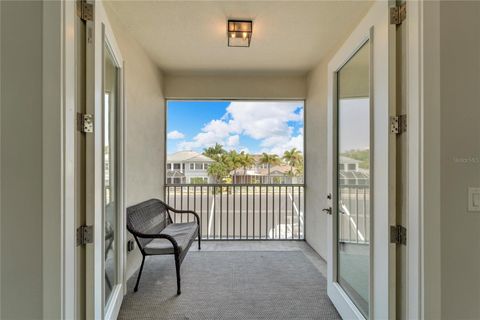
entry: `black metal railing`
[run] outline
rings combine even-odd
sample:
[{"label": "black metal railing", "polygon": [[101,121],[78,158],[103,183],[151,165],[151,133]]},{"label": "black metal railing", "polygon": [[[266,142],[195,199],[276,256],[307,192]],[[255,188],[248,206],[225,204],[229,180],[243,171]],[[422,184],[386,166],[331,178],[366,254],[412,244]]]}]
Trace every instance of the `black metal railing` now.
[{"label": "black metal railing", "polygon": [[[201,221],[202,239],[213,240],[304,240],[304,184],[186,184],[165,185],[165,201],[170,205],[178,209],[192,210],[198,213]],[[175,215],[171,218],[178,222],[188,222],[185,215]]]},{"label": "black metal railing", "polygon": [[367,185],[341,185],[339,188],[339,204],[338,208],[339,212],[339,240],[342,242],[366,244],[370,243],[370,187]]}]

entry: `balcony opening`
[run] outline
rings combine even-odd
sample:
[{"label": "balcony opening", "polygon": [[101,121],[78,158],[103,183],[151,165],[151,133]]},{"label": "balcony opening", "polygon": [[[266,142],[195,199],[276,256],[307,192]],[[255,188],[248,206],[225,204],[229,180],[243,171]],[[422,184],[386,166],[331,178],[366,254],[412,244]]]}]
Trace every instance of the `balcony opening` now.
[{"label": "balcony opening", "polygon": [[[201,221],[202,239],[211,240],[304,240],[304,213],[305,209],[304,180],[304,101],[229,101],[225,100],[207,101],[190,101],[168,100],[166,118],[165,200],[170,206],[183,210],[192,210],[198,213]],[[174,215],[174,221],[184,222],[184,215]]]}]

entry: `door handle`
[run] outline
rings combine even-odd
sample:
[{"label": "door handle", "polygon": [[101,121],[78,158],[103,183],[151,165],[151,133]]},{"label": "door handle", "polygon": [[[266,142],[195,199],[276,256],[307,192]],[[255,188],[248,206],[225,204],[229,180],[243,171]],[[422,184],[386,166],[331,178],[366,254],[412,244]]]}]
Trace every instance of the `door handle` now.
[{"label": "door handle", "polygon": [[321,210],[327,214],[332,215],[332,208],[330,207],[326,208],[324,208]]}]

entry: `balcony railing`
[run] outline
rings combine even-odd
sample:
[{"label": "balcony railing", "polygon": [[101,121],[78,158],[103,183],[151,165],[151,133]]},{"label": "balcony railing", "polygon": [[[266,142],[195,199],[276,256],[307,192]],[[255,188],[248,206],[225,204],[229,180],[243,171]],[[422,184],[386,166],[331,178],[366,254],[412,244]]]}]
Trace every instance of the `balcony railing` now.
[{"label": "balcony railing", "polygon": [[369,230],[370,220],[370,187],[367,185],[341,185],[339,189],[339,238],[340,242],[366,244],[370,242]]},{"label": "balcony railing", "polygon": [[[213,240],[304,240],[304,184],[185,184],[181,185],[165,185],[165,200],[171,206],[179,209],[196,211],[200,216],[202,232],[202,239]],[[186,215],[173,215],[172,219],[177,222],[194,221]]]}]

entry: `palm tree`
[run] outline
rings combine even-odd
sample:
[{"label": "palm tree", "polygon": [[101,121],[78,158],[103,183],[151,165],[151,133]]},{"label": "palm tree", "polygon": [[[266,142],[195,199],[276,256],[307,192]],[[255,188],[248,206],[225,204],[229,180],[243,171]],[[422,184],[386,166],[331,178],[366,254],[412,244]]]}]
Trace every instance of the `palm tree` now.
[{"label": "palm tree", "polygon": [[228,162],[228,166],[231,173],[233,170],[233,183],[236,183],[236,170],[242,167],[242,160],[240,154],[238,154],[234,149],[226,154],[226,161]]},{"label": "palm tree", "polygon": [[298,170],[299,167],[303,161],[302,153],[298,150],[295,148],[290,149],[292,150],[288,150],[284,152],[283,158],[290,166],[290,171],[289,173],[292,177],[293,173],[293,168],[295,168]]},{"label": "palm tree", "polygon": [[267,164],[268,176],[268,182],[271,183],[271,176],[270,178],[271,172],[271,166],[280,164],[281,161],[277,154],[271,154],[263,153],[260,159],[260,163],[265,164]]},{"label": "palm tree", "polygon": [[223,146],[217,143],[216,142],[215,146],[204,149],[203,154],[204,155],[216,161],[218,161],[221,156],[227,153]]},{"label": "palm tree", "polygon": [[240,161],[243,167],[244,171],[244,183],[246,183],[245,180],[246,180],[247,168],[251,167],[255,162],[255,161],[254,157],[249,154],[242,151],[240,154]]}]

